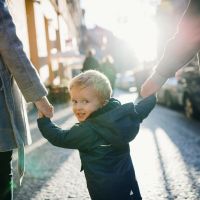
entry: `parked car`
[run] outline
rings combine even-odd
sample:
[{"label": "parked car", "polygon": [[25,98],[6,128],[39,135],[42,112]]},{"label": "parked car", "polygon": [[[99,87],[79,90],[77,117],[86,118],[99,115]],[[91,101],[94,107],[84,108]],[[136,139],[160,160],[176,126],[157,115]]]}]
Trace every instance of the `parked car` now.
[{"label": "parked car", "polygon": [[174,77],[169,79],[168,80],[160,90],[158,93],[158,102],[164,104],[169,107],[173,107],[180,106],[184,109],[185,115],[189,118],[195,117],[199,118],[200,114],[200,72],[195,70],[187,70],[182,73],[178,80]]},{"label": "parked car", "polygon": [[157,95],[158,100],[158,104],[159,103],[166,105],[168,107],[173,107],[177,106],[181,104],[181,100],[182,98],[179,93],[178,91],[178,87],[179,88],[177,79],[174,77],[171,78],[170,77],[159,91]]},{"label": "parked car", "polygon": [[195,117],[199,118],[200,114],[200,72],[191,71],[191,72],[184,73],[182,77],[179,81],[179,84],[182,85],[183,95],[182,103],[183,103],[185,113],[188,118]]},{"label": "parked car", "polygon": [[135,86],[135,79],[133,75],[133,73],[130,69],[130,71],[126,71],[123,73],[118,73],[117,75],[116,82],[115,84],[117,88],[125,90],[130,90],[130,88]]}]

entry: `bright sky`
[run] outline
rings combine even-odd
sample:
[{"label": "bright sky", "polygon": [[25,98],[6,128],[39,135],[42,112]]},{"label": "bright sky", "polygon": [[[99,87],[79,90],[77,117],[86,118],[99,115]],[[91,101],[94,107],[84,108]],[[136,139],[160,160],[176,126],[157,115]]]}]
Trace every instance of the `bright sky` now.
[{"label": "bright sky", "polygon": [[156,7],[160,0],[81,0],[82,7],[86,9],[85,21],[87,26],[90,27],[94,26],[96,24],[100,26],[110,30],[117,36],[123,39],[129,43],[139,60],[142,61],[147,61],[155,59],[156,55],[157,37],[157,30],[156,25],[154,20],[154,16],[156,9]]}]

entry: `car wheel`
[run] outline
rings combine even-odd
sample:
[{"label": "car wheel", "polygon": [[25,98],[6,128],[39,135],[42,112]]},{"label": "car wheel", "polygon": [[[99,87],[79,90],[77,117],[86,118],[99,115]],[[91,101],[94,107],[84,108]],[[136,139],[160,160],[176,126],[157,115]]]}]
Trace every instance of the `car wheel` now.
[{"label": "car wheel", "polygon": [[193,118],[194,116],[194,109],[191,99],[188,97],[186,97],[184,101],[184,108],[185,114],[187,118]]},{"label": "car wheel", "polygon": [[172,99],[170,94],[168,93],[166,93],[165,96],[165,103],[167,107],[171,108],[173,105]]}]

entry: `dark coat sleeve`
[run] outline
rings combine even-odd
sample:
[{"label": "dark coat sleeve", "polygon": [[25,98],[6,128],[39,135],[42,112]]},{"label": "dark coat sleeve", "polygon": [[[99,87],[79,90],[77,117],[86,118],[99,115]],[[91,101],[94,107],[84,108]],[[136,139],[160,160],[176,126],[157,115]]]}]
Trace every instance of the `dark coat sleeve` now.
[{"label": "dark coat sleeve", "polygon": [[155,106],[156,104],[156,99],[155,95],[152,95],[148,97],[143,99],[136,104],[135,106],[135,110],[137,114],[141,121],[146,118]]},{"label": "dark coat sleeve", "polygon": [[94,145],[97,139],[97,135],[91,131],[91,129],[85,124],[76,124],[71,128],[67,130],[64,130],[59,127],[55,124],[48,118],[44,117],[37,120],[38,125],[39,129],[42,134],[49,142],[55,146],[72,149],[78,149],[84,151],[86,151]]}]

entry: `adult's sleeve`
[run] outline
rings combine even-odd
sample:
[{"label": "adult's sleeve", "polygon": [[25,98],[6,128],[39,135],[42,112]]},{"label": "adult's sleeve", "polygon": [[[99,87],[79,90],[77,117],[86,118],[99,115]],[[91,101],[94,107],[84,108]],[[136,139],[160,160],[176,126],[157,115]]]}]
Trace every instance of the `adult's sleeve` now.
[{"label": "adult's sleeve", "polygon": [[16,34],[16,30],[11,16],[8,10],[7,5],[4,0],[0,0],[0,56],[4,63],[15,79],[21,91],[27,102],[33,102],[37,100],[46,95],[47,95],[47,91],[45,87],[41,81],[39,75],[34,67],[23,50],[23,46]]},{"label": "adult's sleeve", "polygon": [[198,52],[200,48],[200,1],[192,0],[191,0],[188,5],[188,6],[181,19],[176,33],[173,38],[169,40],[164,51],[164,53],[160,60],[158,64],[155,68],[153,73],[152,73],[151,77],[158,85],[162,85],[169,77],[174,76],[175,72],[179,69],[187,65],[194,57]]}]

